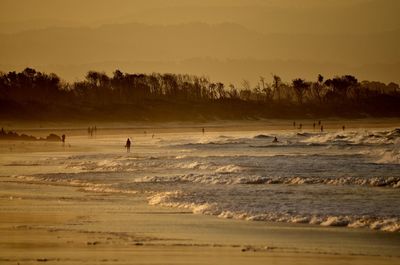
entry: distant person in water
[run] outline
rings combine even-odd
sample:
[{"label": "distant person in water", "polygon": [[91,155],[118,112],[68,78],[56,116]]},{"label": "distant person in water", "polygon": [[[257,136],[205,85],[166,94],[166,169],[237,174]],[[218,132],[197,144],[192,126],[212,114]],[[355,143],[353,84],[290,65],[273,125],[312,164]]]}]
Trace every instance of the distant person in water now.
[{"label": "distant person in water", "polygon": [[313,124],[313,129],[315,132],[316,125],[315,121]]},{"label": "distant person in water", "polygon": [[345,131],[345,125],[343,125],[342,128],[343,131]]},{"label": "distant person in water", "polygon": [[320,128],[321,133],[322,132],[324,131],[324,127],[322,125]]},{"label": "distant person in water", "polygon": [[128,153],[130,152],[131,142],[129,138],[128,138],[126,142],[126,145],[125,146],[127,150],[127,154]]},{"label": "distant person in water", "polygon": [[273,143],[275,143],[279,142],[277,138],[278,137],[274,137]]},{"label": "distant person in water", "polygon": [[205,129],[203,127],[202,129],[202,133],[204,134],[205,133]]},{"label": "distant person in water", "polygon": [[319,120],[318,123],[318,125],[321,125],[321,120]]},{"label": "distant person in water", "polygon": [[93,129],[90,125],[88,128],[88,136],[91,136],[89,137],[93,136]]},{"label": "distant person in water", "polygon": [[65,145],[65,141],[66,137],[64,133],[61,137],[62,143],[64,147]]}]

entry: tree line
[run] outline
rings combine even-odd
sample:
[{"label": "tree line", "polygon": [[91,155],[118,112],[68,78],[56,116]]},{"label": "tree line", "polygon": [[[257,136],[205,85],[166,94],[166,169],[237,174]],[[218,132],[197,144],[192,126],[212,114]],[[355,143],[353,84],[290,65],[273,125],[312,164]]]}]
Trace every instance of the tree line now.
[{"label": "tree line", "polygon": [[193,75],[164,73],[140,74],[124,73],[117,69],[110,77],[105,72],[89,71],[83,80],[74,82],[64,82],[58,75],[43,73],[31,68],[27,68],[21,72],[0,73],[0,107],[3,117],[13,118],[13,114],[22,116],[26,114],[28,119],[36,111],[38,117],[52,116],[44,110],[41,115],[41,109],[53,110],[53,116],[88,116],[120,117],[126,119],[163,119],[163,113],[171,119],[180,119],[182,115],[189,119],[192,115],[207,118],[250,118],[275,117],[280,118],[302,116],[400,116],[400,92],[399,85],[393,82],[386,85],[380,82],[360,81],[352,75],[344,75],[326,79],[319,74],[313,82],[298,77],[290,82],[285,82],[277,75],[273,75],[268,79],[262,76],[254,87],[245,79],[240,86],[226,85],[221,82],[212,82],[207,78]]}]

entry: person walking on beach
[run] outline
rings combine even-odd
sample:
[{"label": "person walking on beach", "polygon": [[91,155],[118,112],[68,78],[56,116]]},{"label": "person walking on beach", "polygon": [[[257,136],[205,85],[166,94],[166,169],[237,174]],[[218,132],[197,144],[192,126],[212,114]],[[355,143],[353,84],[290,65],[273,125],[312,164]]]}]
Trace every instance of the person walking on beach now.
[{"label": "person walking on beach", "polygon": [[128,153],[130,152],[131,142],[129,138],[128,138],[126,142],[126,145],[125,146],[127,150],[127,154]]}]

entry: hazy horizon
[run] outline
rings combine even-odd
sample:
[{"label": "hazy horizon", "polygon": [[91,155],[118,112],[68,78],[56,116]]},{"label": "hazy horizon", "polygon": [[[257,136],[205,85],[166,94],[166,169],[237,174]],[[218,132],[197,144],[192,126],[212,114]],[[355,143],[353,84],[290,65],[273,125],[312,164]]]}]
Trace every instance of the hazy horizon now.
[{"label": "hazy horizon", "polygon": [[69,81],[81,79],[88,70],[111,72],[117,68],[125,72],[162,72],[185,73],[208,76],[213,80],[220,80],[226,83],[240,83],[243,78],[253,82],[260,76],[270,77],[273,72],[288,81],[298,76],[313,80],[321,73],[326,77],[345,74],[353,74],[361,80],[373,80],[385,82],[400,82],[400,22],[397,17],[400,6],[400,2],[392,0],[319,1],[315,0],[297,1],[230,1],[126,1],[48,1],[2,1],[0,3],[0,71],[21,70],[26,67],[34,67],[41,71],[54,72]]}]

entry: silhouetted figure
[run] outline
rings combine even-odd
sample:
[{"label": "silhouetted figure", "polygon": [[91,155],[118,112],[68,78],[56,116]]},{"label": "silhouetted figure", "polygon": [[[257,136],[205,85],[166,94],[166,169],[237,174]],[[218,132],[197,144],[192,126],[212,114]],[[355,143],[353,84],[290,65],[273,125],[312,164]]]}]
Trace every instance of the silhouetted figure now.
[{"label": "silhouetted figure", "polygon": [[205,129],[203,127],[202,129],[202,133],[204,134],[205,133]]},{"label": "silhouetted figure", "polygon": [[296,122],[294,120],[293,122],[293,126],[295,129],[296,125]]},{"label": "silhouetted figure", "polygon": [[127,150],[127,154],[128,153],[130,152],[131,142],[129,138],[128,138],[126,142],[126,145],[125,146]]},{"label": "silhouetted figure", "polygon": [[321,125],[321,120],[319,120],[318,123],[318,125]]},{"label": "silhouetted figure", "polygon": [[278,141],[277,137],[274,137],[273,143],[277,143]]},{"label": "silhouetted figure", "polygon": [[65,145],[65,141],[66,137],[64,133],[61,137],[61,138],[63,145],[64,147]]},{"label": "silhouetted figure", "polygon": [[322,132],[324,131],[324,127],[322,125],[320,128],[321,133]]},{"label": "silhouetted figure", "polygon": [[302,124],[300,122],[299,127],[299,129],[302,130]]},{"label": "silhouetted figure", "polygon": [[316,125],[315,121],[313,124],[313,129],[315,132]]},{"label": "silhouetted figure", "polygon": [[345,125],[343,125],[342,128],[343,131],[345,131]]}]

